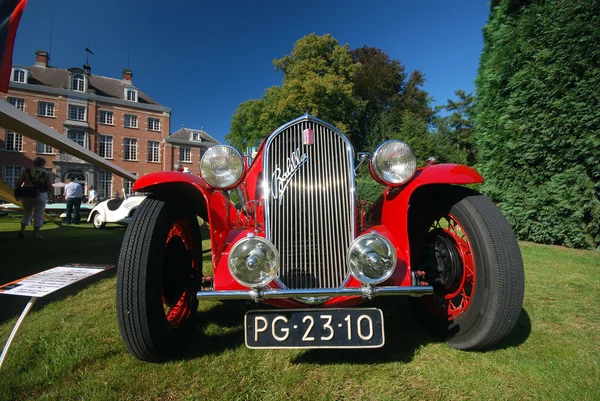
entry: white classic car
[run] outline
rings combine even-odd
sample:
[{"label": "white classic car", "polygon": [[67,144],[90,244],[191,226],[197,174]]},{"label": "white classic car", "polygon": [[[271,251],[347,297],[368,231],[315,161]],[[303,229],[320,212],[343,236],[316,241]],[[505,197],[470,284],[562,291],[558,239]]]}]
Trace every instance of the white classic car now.
[{"label": "white classic car", "polygon": [[136,209],[147,196],[132,196],[127,198],[116,198],[107,200],[99,203],[92,209],[88,216],[87,221],[93,223],[94,227],[99,229],[105,227],[106,223],[126,224],[130,222],[132,216]]}]

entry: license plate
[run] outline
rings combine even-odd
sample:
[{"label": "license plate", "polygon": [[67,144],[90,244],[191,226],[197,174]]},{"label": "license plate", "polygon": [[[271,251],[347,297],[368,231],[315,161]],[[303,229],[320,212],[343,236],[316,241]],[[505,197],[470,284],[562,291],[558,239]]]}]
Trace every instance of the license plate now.
[{"label": "license plate", "polygon": [[245,343],[248,348],[374,348],[382,347],[385,341],[383,323],[383,314],[381,310],[373,308],[351,308],[347,309],[303,309],[281,310],[256,310],[245,313]]}]

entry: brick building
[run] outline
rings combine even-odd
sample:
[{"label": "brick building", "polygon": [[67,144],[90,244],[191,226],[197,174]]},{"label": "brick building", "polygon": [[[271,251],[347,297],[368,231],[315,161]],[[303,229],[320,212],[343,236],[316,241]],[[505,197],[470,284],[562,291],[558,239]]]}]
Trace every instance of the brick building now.
[{"label": "brick building", "polygon": [[193,129],[183,127],[174,133],[165,140],[165,145],[164,149],[165,159],[172,165],[179,163],[191,173],[197,175],[200,173],[200,160],[208,148],[218,144],[219,142],[208,134],[202,129]]},{"label": "brick building", "polygon": [[[17,65],[13,66],[8,93],[0,94],[2,98],[72,140],[138,176],[171,169],[173,164],[172,154],[179,154],[179,144],[167,144],[170,128],[171,109],[161,105],[132,84],[133,72],[123,69],[122,79],[92,75],[90,65],[65,69],[50,66],[48,53],[37,50],[35,65],[26,67]],[[109,197],[116,193],[131,193],[132,183],[70,155],[46,145],[0,127],[0,178],[13,187],[23,165],[27,167],[36,156],[43,156],[48,161],[47,167],[52,170],[56,182],[64,182],[68,176],[85,186],[92,185],[97,188],[99,197]]]}]

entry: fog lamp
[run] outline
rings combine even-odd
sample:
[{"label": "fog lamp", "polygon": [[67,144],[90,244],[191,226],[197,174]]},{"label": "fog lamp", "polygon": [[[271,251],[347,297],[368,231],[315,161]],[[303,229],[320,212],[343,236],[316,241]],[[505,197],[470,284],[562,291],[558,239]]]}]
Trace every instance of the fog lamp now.
[{"label": "fog lamp", "polygon": [[279,253],[273,244],[264,238],[249,234],[247,237],[242,239],[235,244],[229,253],[228,260],[228,267],[234,279],[243,285],[252,288],[263,287],[269,283],[277,276],[279,269]]},{"label": "fog lamp", "polygon": [[410,179],[414,175],[417,166],[416,157],[408,144],[398,140],[390,140],[380,145],[375,151],[370,162],[370,169],[373,176],[376,180],[386,185],[394,186],[403,184]]},{"label": "fog lamp", "polygon": [[242,179],[245,169],[244,161],[241,154],[233,147],[225,145],[217,145],[208,149],[201,159],[200,166],[201,175],[207,182],[211,186],[221,189],[228,189],[238,184]]},{"label": "fog lamp", "polygon": [[348,250],[347,257],[349,270],[352,275],[363,284],[377,284],[382,282],[389,278],[395,269],[397,258],[396,252],[394,247],[390,240],[374,231],[368,234],[361,235],[353,241]]}]

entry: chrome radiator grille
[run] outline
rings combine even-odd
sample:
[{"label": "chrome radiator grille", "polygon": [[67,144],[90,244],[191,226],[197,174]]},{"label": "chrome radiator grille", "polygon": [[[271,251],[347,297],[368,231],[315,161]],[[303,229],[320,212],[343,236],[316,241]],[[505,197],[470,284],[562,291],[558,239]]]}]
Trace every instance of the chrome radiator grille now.
[{"label": "chrome radiator grille", "polygon": [[[349,142],[341,133],[322,123],[308,117],[284,127],[269,140],[265,153],[264,177],[270,187],[265,202],[265,211],[267,236],[279,250],[281,260],[280,280],[287,287],[292,289],[315,288],[332,288],[341,286],[347,276],[346,253],[353,238],[354,224],[354,184],[352,152]],[[304,144],[303,135],[306,129],[312,130],[313,144]]]}]

